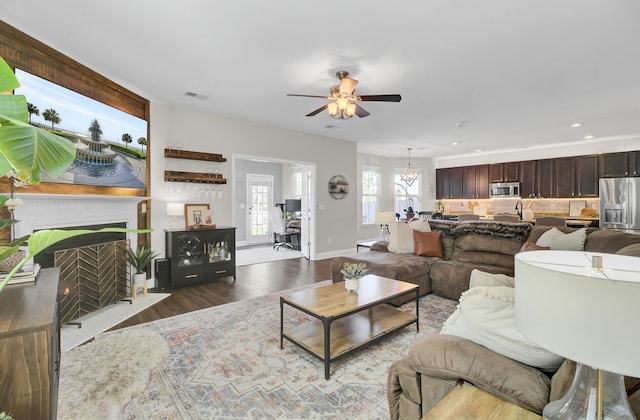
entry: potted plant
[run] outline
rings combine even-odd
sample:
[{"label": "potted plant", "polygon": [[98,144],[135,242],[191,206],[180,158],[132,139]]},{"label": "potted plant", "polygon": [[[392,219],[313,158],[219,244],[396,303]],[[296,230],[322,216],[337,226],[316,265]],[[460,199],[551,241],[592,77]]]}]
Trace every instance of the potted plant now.
[{"label": "potted plant", "polygon": [[350,291],[356,291],[359,287],[359,280],[369,271],[364,263],[352,263],[346,262],[340,272],[344,276],[345,282],[345,288]]},{"label": "potted plant", "polygon": [[157,255],[160,255],[149,248],[143,246],[134,251],[131,247],[127,251],[127,256],[129,262],[136,272],[133,275],[133,287],[142,286],[146,280],[146,268]]}]

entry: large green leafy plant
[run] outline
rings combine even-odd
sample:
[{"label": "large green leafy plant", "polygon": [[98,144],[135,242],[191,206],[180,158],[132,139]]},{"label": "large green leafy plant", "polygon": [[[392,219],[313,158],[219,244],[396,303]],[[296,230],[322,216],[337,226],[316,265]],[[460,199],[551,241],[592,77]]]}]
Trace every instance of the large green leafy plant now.
[{"label": "large green leafy plant", "polygon": [[[20,85],[11,67],[0,56],[0,176],[6,176],[24,183],[40,184],[42,171],[54,178],[59,177],[72,164],[75,157],[75,146],[68,140],[42,129],[33,126],[28,123],[28,104],[25,96],[11,94]],[[64,231],[60,230],[41,230],[32,235],[14,239],[10,243],[0,244],[0,261],[18,252],[20,246],[27,244],[27,254],[0,284],[1,292],[14,274],[29,260],[51,245],[68,238],[89,233],[110,231],[146,233],[151,230],[134,230],[115,228],[108,228],[97,231],[87,230]],[[0,228],[5,228],[18,222],[12,218],[0,219]],[[0,206],[5,205],[9,197],[0,196]]]}]

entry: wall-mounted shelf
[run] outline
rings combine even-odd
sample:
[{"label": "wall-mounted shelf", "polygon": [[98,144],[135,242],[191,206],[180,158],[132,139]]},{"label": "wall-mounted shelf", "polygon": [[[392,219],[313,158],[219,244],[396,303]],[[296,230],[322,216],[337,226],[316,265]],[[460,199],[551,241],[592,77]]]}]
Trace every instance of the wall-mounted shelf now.
[{"label": "wall-mounted shelf", "polygon": [[165,171],[165,176],[164,178],[165,182],[190,182],[195,183],[218,184],[226,184],[227,182],[226,178],[223,178],[221,174],[205,173],[188,172],[172,171]]},{"label": "wall-mounted shelf", "polygon": [[228,160],[220,154],[190,151],[186,150],[164,148],[164,157],[186,159],[207,161],[216,162],[225,162]]}]

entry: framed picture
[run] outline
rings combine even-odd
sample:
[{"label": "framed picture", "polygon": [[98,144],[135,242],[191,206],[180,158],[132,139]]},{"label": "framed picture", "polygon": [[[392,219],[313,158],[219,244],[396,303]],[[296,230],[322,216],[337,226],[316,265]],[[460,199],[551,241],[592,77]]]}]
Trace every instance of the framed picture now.
[{"label": "framed picture", "polygon": [[212,222],[209,217],[209,211],[210,207],[209,204],[185,204],[185,213],[186,229],[196,229],[201,226],[208,225]]},{"label": "framed picture", "polygon": [[582,211],[586,206],[586,200],[577,200],[575,201],[570,201],[569,204],[569,216],[572,217],[580,216]]}]

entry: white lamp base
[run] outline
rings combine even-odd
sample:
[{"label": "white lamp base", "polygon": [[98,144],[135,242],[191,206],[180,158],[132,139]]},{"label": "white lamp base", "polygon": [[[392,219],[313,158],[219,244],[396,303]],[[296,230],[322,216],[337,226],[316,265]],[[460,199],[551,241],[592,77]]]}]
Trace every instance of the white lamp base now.
[{"label": "white lamp base", "polygon": [[390,234],[388,225],[382,224],[380,225],[381,229],[380,233],[378,239],[378,240],[383,241],[387,241],[387,243],[390,239]]},{"label": "white lamp base", "polygon": [[547,404],[543,411],[543,418],[552,420],[571,419],[598,420],[605,419],[636,419],[630,407],[625,388],[623,376],[618,374],[592,368],[578,363],[573,381],[569,389],[562,399]]}]

